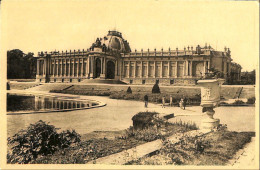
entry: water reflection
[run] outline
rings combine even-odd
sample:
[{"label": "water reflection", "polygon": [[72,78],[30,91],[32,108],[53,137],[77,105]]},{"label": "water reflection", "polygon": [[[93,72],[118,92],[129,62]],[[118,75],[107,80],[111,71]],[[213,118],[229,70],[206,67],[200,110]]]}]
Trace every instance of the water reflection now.
[{"label": "water reflection", "polygon": [[47,110],[51,111],[56,110],[71,110],[75,109],[88,108],[96,105],[98,104],[92,101],[75,99],[71,98],[66,98],[47,96],[34,96],[32,95],[28,96],[18,95],[8,94],[7,97],[7,111],[13,111],[11,112],[20,111],[31,110],[36,111],[40,111]]}]

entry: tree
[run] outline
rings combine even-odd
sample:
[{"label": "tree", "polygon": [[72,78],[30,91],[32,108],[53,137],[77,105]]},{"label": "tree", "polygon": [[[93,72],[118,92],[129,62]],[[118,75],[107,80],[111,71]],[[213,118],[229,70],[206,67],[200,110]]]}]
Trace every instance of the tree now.
[{"label": "tree", "polygon": [[160,93],[160,89],[158,83],[154,84],[154,85],[152,89],[152,93]]},{"label": "tree", "polygon": [[18,49],[14,49],[14,50],[7,51],[7,78],[10,79],[24,79],[35,78],[36,72],[36,59],[32,56],[34,56],[34,54],[30,52],[28,54],[22,53],[24,52]]},{"label": "tree", "polygon": [[130,85],[127,90],[127,93],[132,94],[132,91]]}]

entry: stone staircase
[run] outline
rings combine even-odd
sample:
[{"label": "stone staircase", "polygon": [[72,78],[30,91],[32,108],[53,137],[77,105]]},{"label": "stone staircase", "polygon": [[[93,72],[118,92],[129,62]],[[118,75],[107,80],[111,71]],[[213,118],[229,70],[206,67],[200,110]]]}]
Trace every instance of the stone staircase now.
[{"label": "stone staircase", "polygon": [[53,83],[49,83],[51,84],[42,84],[38,86],[27,89],[25,90],[36,91],[47,91],[58,90],[62,90],[71,86],[73,85],[69,84],[65,84],[55,83],[57,84]]},{"label": "stone staircase", "polygon": [[244,87],[243,90],[242,90],[240,95],[239,98],[248,98],[246,99],[250,98],[255,97],[255,88],[253,87]]},{"label": "stone staircase", "polygon": [[96,84],[94,83],[101,84],[127,84],[119,80],[105,79],[86,79],[84,80],[79,84]]}]

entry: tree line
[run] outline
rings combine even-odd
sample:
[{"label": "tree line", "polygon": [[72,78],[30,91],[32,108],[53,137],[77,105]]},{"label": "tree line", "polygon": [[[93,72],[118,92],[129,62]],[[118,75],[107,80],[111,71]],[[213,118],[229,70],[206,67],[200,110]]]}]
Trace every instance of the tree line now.
[{"label": "tree line", "polygon": [[35,79],[36,77],[36,66],[37,68],[36,61],[37,61],[35,57],[34,58],[34,53],[28,52],[30,53],[25,53],[22,51],[18,49],[12,49],[14,50],[7,51],[7,78],[10,79]]}]

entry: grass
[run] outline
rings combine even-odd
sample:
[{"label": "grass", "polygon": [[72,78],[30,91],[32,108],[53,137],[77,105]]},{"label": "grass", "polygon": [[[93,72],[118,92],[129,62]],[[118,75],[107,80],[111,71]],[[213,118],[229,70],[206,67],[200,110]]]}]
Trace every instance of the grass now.
[{"label": "grass", "polygon": [[232,159],[238,150],[242,148],[247,143],[251,141],[251,137],[254,136],[254,132],[232,132],[224,130],[219,130],[219,131],[211,133],[201,137],[195,137],[191,138],[187,137],[179,143],[175,144],[166,141],[163,147],[154,155],[149,155],[139,159],[139,160],[127,163],[133,165],[170,165],[168,164],[183,165],[226,165],[230,159]]},{"label": "grass", "polygon": [[[196,129],[198,128],[192,124],[180,122],[174,123],[169,123],[158,117],[158,113],[154,112],[140,112],[133,117],[133,120],[141,120],[147,123],[144,127],[140,128],[129,127],[128,129],[122,131],[118,131],[110,132],[112,131],[102,132],[92,132],[88,134],[83,135],[78,143],[69,147],[56,150],[55,152],[47,155],[39,155],[34,159],[31,160],[27,163],[34,164],[84,164],[99,158],[103,157],[129,149],[147,142],[153,141],[157,139],[163,139],[176,133],[185,132]],[[17,162],[11,162],[14,163],[19,163]]]}]

